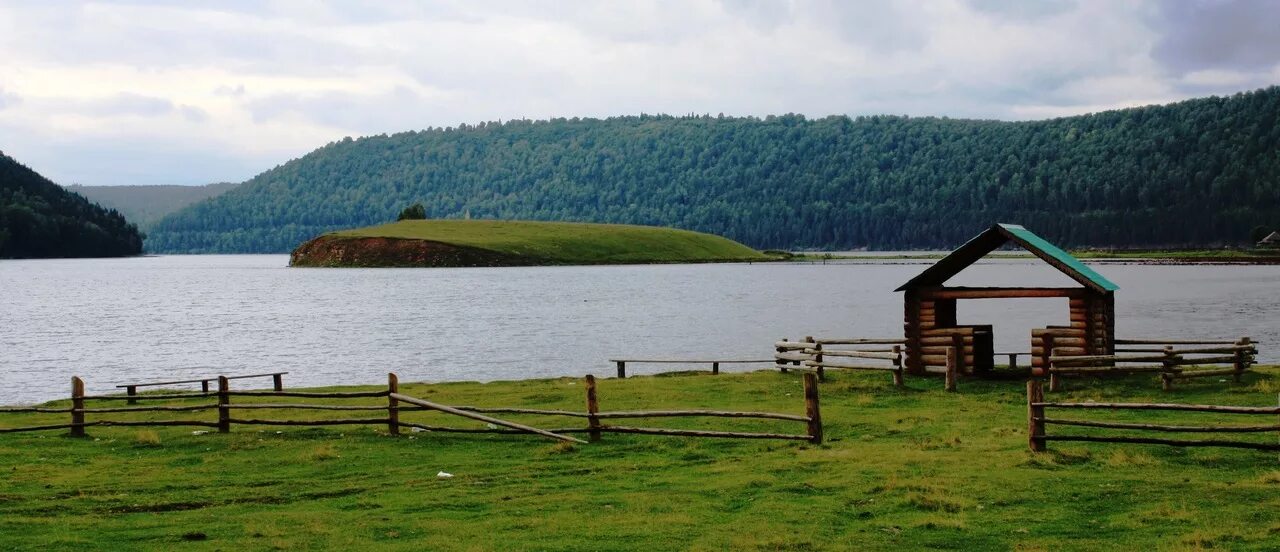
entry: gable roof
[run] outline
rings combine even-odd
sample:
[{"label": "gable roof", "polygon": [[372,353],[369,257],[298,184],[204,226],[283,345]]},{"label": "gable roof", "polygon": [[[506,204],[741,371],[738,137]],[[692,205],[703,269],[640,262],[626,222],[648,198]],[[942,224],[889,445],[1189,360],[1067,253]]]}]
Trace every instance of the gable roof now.
[{"label": "gable roof", "polygon": [[1276,243],[1280,243],[1280,231],[1275,231],[1270,234],[1258,242],[1259,243],[1269,244]]},{"label": "gable roof", "polygon": [[993,226],[972,239],[894,291],[903,291],[911,288],[941,286],[946,281],[991,252],[1011,241],[1016,243],[1082,285],[1100,292],[1111,292],[1120,288],[1061,249],[1020,225],[1000,223]]}]

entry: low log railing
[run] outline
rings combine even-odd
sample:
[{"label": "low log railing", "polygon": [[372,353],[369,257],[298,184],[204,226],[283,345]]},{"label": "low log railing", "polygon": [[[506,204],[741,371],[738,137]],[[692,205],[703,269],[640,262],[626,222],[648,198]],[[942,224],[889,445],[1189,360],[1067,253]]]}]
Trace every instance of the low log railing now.
[{"label": "low log railing", "polygon": [[[1058,391],[1061,386],[1060,376],[1090,376],[1147,372],[1159,373],[1163,390],[1170,390],[1174,381],[1206,377],[1231,375],[1236,383],[1253,364],[1257,350],[1256,345],[1248,336],[1235,341],[1223,341],[1117,340],[1117,345],[1123,343],[1130,346],[1118,347],[1116,351],[1130,354],[1102,355],[1060,355],[1055,349],[1049,358],[1050,391]],[[1161,349],[1151,348],[1151,344],[1161,344]],[[1145,347],[1132,347],[1139,343],[1149,345]]]},{"label": "low log railing", "polygon": [[[208,393],[210,389],[210,383],[218,381],[218,376],[213,377],[185,380],[123,384],[118,385],[114,387],[125,389],[128,396],[135,396],[139,387],[148,387],[167,386],[194,383],[201,383],[201,392]],[[283,391],[283,383],[282,376],[289,373],[288,371],[257,374],[226,376],[228,380],[271,377],[273,381],[273,387],[275,391]],[[136,404],[136,399],[130,399],[127,404]]]},{"label": "low log railing", "polygon": [[[832,339],[816,339],[810,335],[799,341],[790,341],[785,337],[774,343],[775,352],[774,361],[776,368],[783,372],[794,370],[814,373],[819,381],[825,381],[825,370],[862,370],[891,372],[894,387],[902,387],[904,383],[903,345],[906,340],[871,338]],[[947,352],[946,389],[954,392],[959,369],[959,350],[952,346]]]},{"label": "low log railing", "polygon": [[1029,449],[1036,452],[1046,451],[1048,441],[1064,441],[1151,444],[1190,447],[1204,446],[1242,448],[1269,451],[1280,451],[1280,443],[1215,439],[1171,439],[1123,435],[1069,435],[1047,434],[1046,426],[1052,425],[1169,433],[1228,433],[1232,434],[1280,432],[1280,423],[1245,425],[1172,425],[1049,417],[1046,413],[1047,409],[1149,410],[1272,416],[1280,415],[1280,406],[1260,407],[1180,404],[1140,403],[1051,402],[1044,401],[1042,382],[1033,379],[1027,381],[1028,428]]},{"label": "low log railing", "polygon": [[718,375],[720,371],[720,364],[749,364],[772,363],[773,359],[717,359],[713,360],[693,359],[609,359],[610,362],[615,364],[617,377],[621,379],[627,377],[626,367],[628,363],[635,364],[672,364],[695,365],[709,365],[711,374]]},{"label": "low log railing", "polygon": [[[217,391],[193,393],[163,393],[136,395],[85,395],[83,380],[73,376],[70,407],[0,407],[0,413],[68,414],[69,423],[0,428],[1,433],[68,429],[72,436],[83,437],[88,426],[188,426],[212,428],[221,433],[229,433],[233,425],[307,426],[347,425],[385,425],[389,434],[398,436],[401,428],[458,433],[515,433],[532,434],[563,441],[586,443],[563,433],[588,433],[594,441],[604,432],[631,433],[676,436],[803,440],[815,443],[823,441],[816,376],[807,373],[804,381],[805,415],[758,412],[706,410],[636,411],[603,412],[599,410],[598,390],[594,376],[586,376],[586,412],[547,409],[459,406],[445,405],[400,393],[398,377],[391,373],[385,390],[342,392],[312,392],[272,390],[232,391],[227,377],[219,377]],[[635,418],[664,418],[669,417],[714,417],[772,419],[806,423],[806,433],[798,434],[672,429],[607,425],[600,420]],[[313,419],[275,419],[234,415],[236,411],[255,411],[259,410],[304,410],[313,411],[376,412],[377,416]],[[572,417],[586,420],[588,426],[548,430],[493,417],[486,414],[523,414]],[[402,414],[416,411],[433,411],[491,424],[484,428],[463,428],[428,425],[400,419]],[[105,419],[86,420],[86,415],[216,411],[216,420],[180,419],[109,420]],[[328,404],[237,402],[241,398],[271,399],[279,398],[357,399],[386,398],[383,404]],[[204,398],[214,402],[192,404],[124,407],[86,407],[86,402],[107,401],[172,401]]]}]

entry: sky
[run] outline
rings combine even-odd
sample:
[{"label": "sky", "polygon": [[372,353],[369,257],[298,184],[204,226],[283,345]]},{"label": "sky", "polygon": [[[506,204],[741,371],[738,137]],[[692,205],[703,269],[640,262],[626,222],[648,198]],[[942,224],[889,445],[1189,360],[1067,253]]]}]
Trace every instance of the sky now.
[{"label": "sky", "polygon": [[360,2],[311,0],[137,1],[0,0],[0,150],[63,185],[194,184],[244,180],[330,142],[350,137],[490,121],[668,113],[749,116],[794,113],[810,116],[887,114],[1020,120],[1039,119],[1245,91],[1280,83],[1280,0],[909,0],[895,1],[801,0],[394,1]]}]

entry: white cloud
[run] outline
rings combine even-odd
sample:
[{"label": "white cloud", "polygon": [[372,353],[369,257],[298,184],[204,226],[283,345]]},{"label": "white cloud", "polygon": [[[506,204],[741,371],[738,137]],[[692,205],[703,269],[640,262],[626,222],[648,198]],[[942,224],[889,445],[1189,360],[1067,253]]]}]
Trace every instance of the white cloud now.
[{"label": "white cloud", "polygon": [[[476,3],[464,0],[374,3],[312,0],[238,1],[200,5],[168,0],[6,4],[0,7],[0,148],[58,181],[109,184],[241,180],[339,137],[502,119],[697,112],[754,115],[795,112],[813,116],[880,113],[1014,119],[1060,116],[1238,90],[1280,81],[1280,52],[1252,47],[1272,40],[1254,28],[1234,44],[1231,29],[1199,28],[1191,23],[1198,12],[1157,2],[965,0],[907,0],[875,3],[832,0],[669,0],[606,2],[543,0]],[[1223,25],[1248,19],[1248,1],[1209,11]],[[1199,47],[1174,46],[1178,36],[1190,36]]]}]

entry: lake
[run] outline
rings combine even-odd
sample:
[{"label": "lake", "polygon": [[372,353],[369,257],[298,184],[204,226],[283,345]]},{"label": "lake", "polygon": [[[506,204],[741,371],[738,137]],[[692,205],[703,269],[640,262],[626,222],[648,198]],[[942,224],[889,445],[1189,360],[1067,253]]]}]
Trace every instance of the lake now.
[{"label": "lake", "polygon": [[[90,393],[114,391],[114,384],[289,370],[285,386],[383,383],[387,371],[397,372],[402,381],[499,380],[614,372],[608,358],[769,358],[773,341],[783,337],[901,337],[903,299],[893,290],[925,268],[931,261],[854,261],[823,264],[742,264],[430,269],[290,269],[285,255],[231,255],[227,256],[169,256],[117,259],[0,261],[0,404],[27,403],[67,397],[71,375],[83,376]],[[1116,283],[1118,337],[1235,338],[1246,335],[1261,341],[1259,361],[1280,362],[1274,343],[1280,342],[1280,266],[1184,266],[1106,265],[1095,268]],[[993,323],[997,351],[1028,351],[1030,328],[1067,323],[1066,299],[962,300],[958,311],[961,323]],[[1013,259],[975,264],[948,283],[954,285],[1074,285],[1070,280],[1035,259]],[[629,374],[678,369],[668,365],[628,365]]]}]

